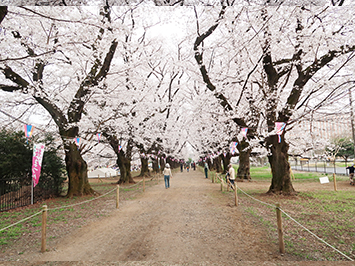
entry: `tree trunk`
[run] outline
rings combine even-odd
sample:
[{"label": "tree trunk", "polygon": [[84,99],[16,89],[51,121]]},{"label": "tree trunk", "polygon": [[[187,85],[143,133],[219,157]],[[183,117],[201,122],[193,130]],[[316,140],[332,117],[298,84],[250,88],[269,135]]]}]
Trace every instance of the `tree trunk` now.
[{"label": "tree trunk", "polygon": [[67,197],[79,196],[88,195],[93,195],[94,191],[91,187],[88,181],[87,167],[87,163],[83,159],[75,143],[71,142],[65,147],[65,155],[66,169],[68,174],[69,180],[69,185],[68,190]]},{"label": "tree trunk", "polygon": [[222,173],[223,169],[222,170],[221,160],[219,156],[213,160],[214,162],[214,168],[215,168],[217,173]]},{"label": "tree trunk", "polygon": [[158,173],[159,173],[159,171],[158,160],[156,159],[152,159],[153,172]]},{"label": "tree trunk", "polygon": [[121,150],[118,155],[117,163],[120,169],[120,178],[118,182],[118,184],[129,183],[135,183],[131,175],[130,167],[131,169],[131,162],[130,158],[127,158],[122,150]]},{"label": "tree trunk", "polygon": [[146,176],[150,176],[150,174],[148,166],[148,159],[143,157],[141,157],[141,172],[139,176],[141,177]]},{"label": "tree trunk", "polygon": [[232,156],[231,157],[231,153],[228,152],[226,155],[227,156],[221,155],[221,156],[223,164],[223,174],[226,174],[228,170],[228,165],[230,164],[230,160]]},{"label": "tree trunk", "polygon": [[165,168],[165,162],[163,157],[160,157],[160,166],[161,166],[160,170],[163,171]]},{"label": "tree trunk", "polygon": [[289,145],[285,141],[283,136],[280,143],[278,143],[278,135],[272,135],[267,138],[267,145],[271,154],[268,157],[272,172],[272,180],[271,185],[267,193],[275,193],[279,194],[290,195],[296,193],[292,185],[290,174],[290,166],[288,160],[288,151]]},{"label": "tree trunk", "polygon": [[209,158],[207,160],[208,167],[210,171],[213,171],[214,170],[213,163],[213,159]]},{"label": "tree trunk", "polygon": [[1,23],[3,19],[4,19],[7,14],[8,10],[8,7],[6,6],[0,6],[0,23]]},{"label": "tree trunk", "polygon": [[124,156],[124,162],[126,173],[125,177],[127,177],[123,180],[120,179],[121,183],[135,183],[135,182],[132,177],[131,172],[131,158],[126,156],[125,158]]},{"label": "tree trunk", "polygon": [[239,144],[238,142],[237,148],[239,152],[239,167],[237,173],[237,177],[241,179],[245,179],[249,180],[251,179],[250,174],[250,158],[251,150],[247,141],[243,139]]}]

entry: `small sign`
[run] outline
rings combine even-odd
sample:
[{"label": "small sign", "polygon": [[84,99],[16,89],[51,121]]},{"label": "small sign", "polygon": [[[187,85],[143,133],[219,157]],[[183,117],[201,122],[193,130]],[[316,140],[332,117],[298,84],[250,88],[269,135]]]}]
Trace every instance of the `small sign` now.
[{"label": "small sign", "polygon": [[329,183],[329,180],[327,176],[325,177],[323,177],[319,178],[321,184]]}]

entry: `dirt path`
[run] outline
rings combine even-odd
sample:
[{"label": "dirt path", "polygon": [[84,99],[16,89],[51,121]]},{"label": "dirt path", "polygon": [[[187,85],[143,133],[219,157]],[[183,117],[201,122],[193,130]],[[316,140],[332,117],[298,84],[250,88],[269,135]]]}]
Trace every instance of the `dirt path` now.
[{"label": "dirt path", "polygon": [[219,191],[219,186],[204,178],[201,172],[197,171],[187,173],[176,173],[171,181],[171,188],[165,189],[163,182],[149,188],[135,199],[127,202],[109,216],[89,225],[79,229],[71,235],[62,240],[56,247],[43,254],[37,254],[33,257],[28,259],[32,261],[107,261],[125,261],[191,263],[207,262],[233,266],[242,261],[274,261],[287,260],[287,256],[281,257],[278,252],[277,244],[269,242],[265,232],[261,231],[247,215],[241,212],[227,196]]}]

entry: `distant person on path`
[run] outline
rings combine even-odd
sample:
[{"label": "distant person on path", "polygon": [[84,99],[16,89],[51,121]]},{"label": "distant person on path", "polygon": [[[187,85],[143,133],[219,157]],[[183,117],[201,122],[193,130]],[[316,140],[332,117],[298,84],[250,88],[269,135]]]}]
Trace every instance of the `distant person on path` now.
[{"label": "distant person on path", "polygon": [[172,175],[169,163],[168,162],[165,166],[165,168],[163,172],[165,184],[166,189],[170,187],[170,176],[172,179]]},{"label": "distant person on path", "polygon": [[208,178],[208,170],[209,170],[207,162],[205,162],[204,167],[205,174],[205,178]]},{"label": "distant person on path", "polygon": [[354,180],[354,173],[355,169],[354,164],[351,166],[345,168],[349,170],[350,185],[355,185]]},{"label": "distant person on path", "polygon": [[193,162],[192,166],[195,172],[196,168],[196,164],[197,163]]},{"label": "distant person on path", "polygon": [[182,173],[183,171],[183,163],[180,163],[180,167]]},{"label": "distant person on path", "polygon": [[234,187],[235,183],[235,171],[232,165],[233,164],[229,164],[229,169],[228,171],[230,184],[231,183]]}]

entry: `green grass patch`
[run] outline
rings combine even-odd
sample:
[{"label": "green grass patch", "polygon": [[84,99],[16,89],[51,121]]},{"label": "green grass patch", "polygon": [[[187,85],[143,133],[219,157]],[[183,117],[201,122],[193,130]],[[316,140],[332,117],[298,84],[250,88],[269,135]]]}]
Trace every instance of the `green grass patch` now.
[{"label": "green grass patch", "polygon": [[[355,223],[354,192],[353,190],[327,191],[320,190],[301,192],[296,197],[270,196],[266,196],[264,191],[260,193],[254,189],[244,189],[245,192],[261,201],[273,204],[280,201],[282,209],[288,213],[291,217],[328,243],[354,259],[355,243]],[[299,257],[303,260],[326,260],[330,261],[339,260],[346,260],[342,255],[329,249],[324,250],[326,245],[315,238],[296,224],[291,219],[283,214],[283,221],[286,253]],[[272,234],[276,229],[276,217],[274,213],[265,212],[265,206],[241,194],[240,197],[247,201],[245,209],[253,217],[257,218],[261,226],[268,230],[271,240],[276,237],[277,239],[277,234]],[[298,182],[309,182],[305,179]]]},{"label": "green grass patch", "polygon": [[[252,180],[270,180],[271,182],[272,177],[271,168],[267,166],[263,166],[265,167],[251,167],[250,169],[250,173]],[[293,172],[295,180],[311,180],[320,179],[318,178],[324,176],[325,175],[321,173],[307,172]]]}]

